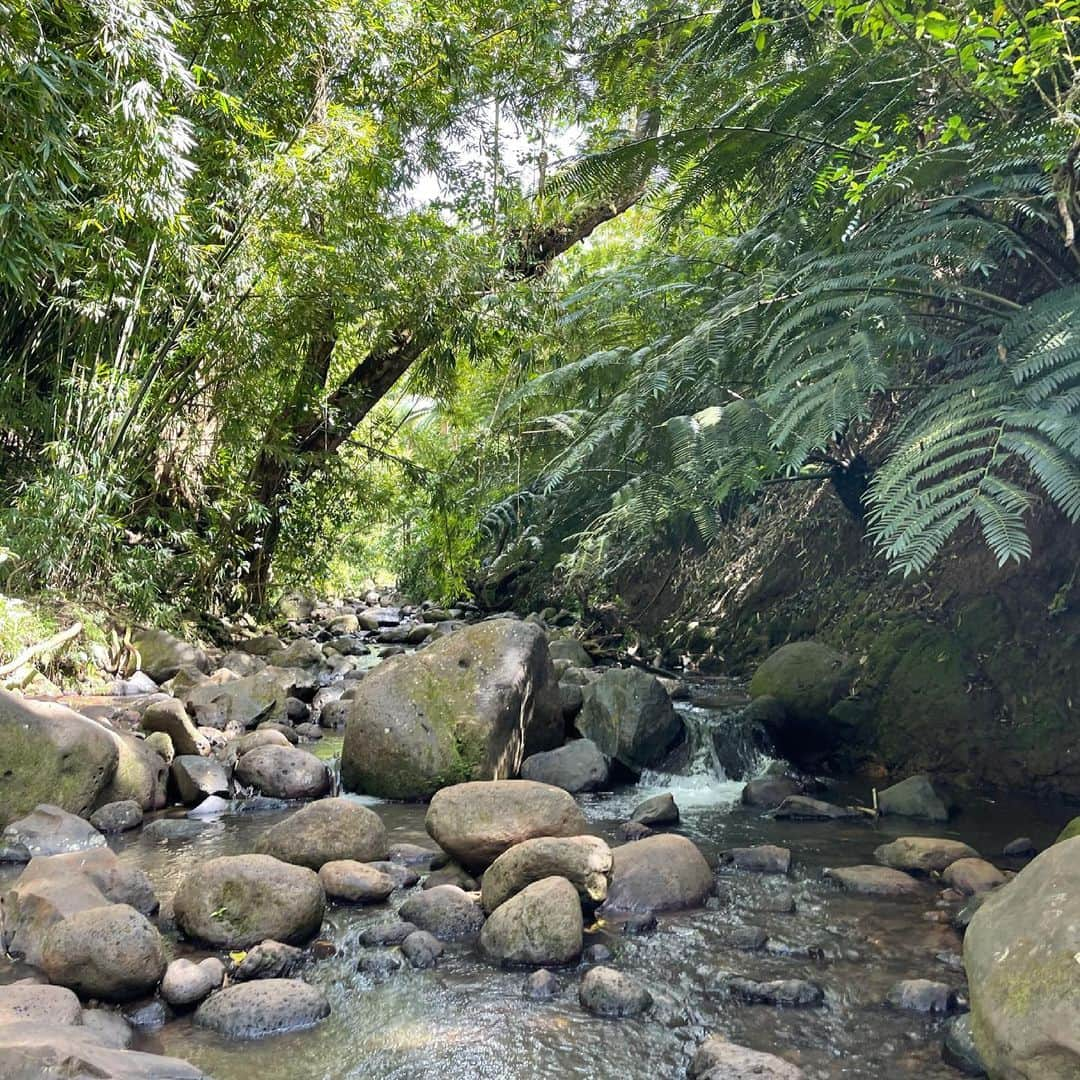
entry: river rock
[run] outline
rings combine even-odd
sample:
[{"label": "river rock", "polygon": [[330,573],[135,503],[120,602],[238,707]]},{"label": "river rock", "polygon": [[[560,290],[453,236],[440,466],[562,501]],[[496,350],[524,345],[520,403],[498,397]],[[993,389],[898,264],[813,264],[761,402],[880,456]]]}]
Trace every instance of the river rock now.
[{"label": "river rock", "polygon": [[530,1000],[549,1000],[558,995],[561,989],[560,981],[552,972],[546,969],[539,969],[528,976],[525,980],[522,987],[522,996]]},{"label": "river rock", "polygon": [[318,873],[328,898],[353,903],[379,903],[385,901],[397,886],[392,877],[371,866],[352,860],[336,860],[324,863]]},{"label": "river rock", "polygon": [[12,984],[0,984],[0,1032],[6,1024],[28,1021],[46,1021],[61,1026],[82,1024],[83,1011],[77,995],[66,987],[21,982]]},{"label": "river rock", "polygon": [[1080,816],[1074,818],[1063,828],[1054,841],[1055,844],[1080,836]]},{"label": "river rock", "polygon": [[648,1010],[653,1004],[652,994],[632,977],[609,967],[598,966],[592,968],[584,975],[579,986],[579,1001],[586,1010],[602,1017],[614,1018],[639,1016]]},{"label": "river rock", "polygon": [[189,806],[199,803],[207,796],[216,795],[224,796],[229,794],[230,786],[229,776],[223,766],[213,759],[190,755],[180,755],[174,759],[171,768],[171,774],[182,802]]},{"label": "river rock", "polygon": [[264,721],[279,721],[285,719],[287,693],[280,680],[273,674],[264,671],[217,685],[207,683],[193,689],[185,695],[185,702],[190,710],[194,712],[207,707],[217,707],[226,722],[234,722],[245,728],[251,728]]},{"label": "river rock", "polygon": [[198,963],[182,957],[169,963],[161,982],[160,993],[163,999],[172,1007],[182,1007],[194,1005],[202,1001],[222,985],[225,974],[224,965],[216,958],[210,958]]},{"label": "river rock", "polygon": [[237,1039],[252,1039],[310,1028],[327,1018],[331,1011],[328,999],[321,989],[295,979],[264,979],[231,985],[215,993],[200,1006],[194,1015],[196,1025],[208,1028],[228,1038]]},{"label": "river rock", "polygon": [[389,846],[386,857],[389,861],[410,867],[415,867],[421,870],[431,870],[445,866],[448,860],[445,852],[410,843],[397,843]]},{"label": "river rock", "polygon": [[191,667],[201,672],[208,672],[210,664],[205,651],[187,643],[167,632],[156,628],[135,631],[130,641],[139,654],[140,669],[159,685],[173,678],[182,668]]},{"label": "river rock", "polygon": [[880,792],[878,798],[878,807],[881,814],[905,816],[940,822],[946,822],[950,816],[951,804],[945,795],[936,788],[933,782],[928,776],[920,774],[911,777]]},{"label": "river rock", "polygon": [[733,865],[736,869],[753,872],[773,874],[786,874],[790,871],[791,853],[789,849],[773,845],[756,845],[758,846],[733,848],[722,854],[723,862]]},{"label": "river rock", "polygon": [[944,872],[942,876],[945,883],[966,896],[987,892],[1004,884],[1007,880],[1002,873],[989,862],[980,858],[963,858],[952,862]]},{"label": "river rock", "polygon": [[230,747],[235,749],[237,759],[255,750],[265,746],[273,746],[290,747],[289,740],[278,730],[271,728],[266,728],[241,735],[231,743]]},{"label": "river rock", "polygon": [[729,977],[722,981],[728,992],[740,1000],[750,1004],[762,1004],[786,1007],[815,1007],[824,1004],[824,992],[818,984],[807,980],[797,979],[784,979],[764,981],[757,981],[741,977]]},{"label": "river rock", "polygon": [[711,1036],[698,1047],[688,1072],[689,1080],[805,1080],[805,1073],[794,1065],[774,1055],[753,1050],[730,1042],[720,1036]]},{"label": "river rock", "polygon": [[106,1008],[86,1008],[82,1014],[82,1026],[87,1033],[100,1040],[102,1044],[118,1050],[126,1050],[131,1048],[134,1042],[134,1031],[131,1024],[119,1013]]},{"label": "river rock", "polygon": [[530,756],[522,763],[521,778],[559,787],[569,792],[574,793],[596,790],[607,782],[609,773],[608,762],[595,743],[588,739],[575,739],[562,747]]},{"label": "river rock", "polygon": [[444,946],[434,935],[422,930],[416,930],[405,938],[401,943],[402,954],[413,968],[424,970],[436,966],[439,957],[443,956]]},{"label": "river rock", "polygon": [[1080,953],[1080,837],[1053,845],[1028,864],[1007,886],[988,893],[972,919],[964,939],[964,957],[971,997],[971,1012],[975,1042],[991,1076],[1044,1078],[1054,1080],[1080,1075],[1080,1044],[1075,1037],[1080,1028],[1080,972],[1076,958]]},{"label": "river rock", "polygon": [[286,978],[293,975],[300,967],[303,961],[304,954],[301,949],[273,940],[265,940],[247,951],[232,973],[232,980],[237,982],[259,979]]},{"label": "river rock", "polygon": [[1035,855],[1038,851],[1030,837],[1023,836],[1015,839],[1006,844],[1002,850],[1002,854],[1009,858],[1027,858]]},{"label": "river rock", "polygon": [[442,789],[432,798],[425,820],[425,827],[434,840],[467,870],[483,870],[508,848],[525,840],[540,836],[577,836],[587,831],[584,815],[571,795],[560,788],[525,780],[502,780],[459,784]]},{"label": "river rock", "polygon": [[636,806],[631,814],[630,820],[652,827],[656,826],[675,825],[679,823],[680,817],[678,808],[671,793],[664,793],[647,799]]},{"label": "river rock", "polygon": [[175,757],[175,749],[169,736],[163,731],[148,733],[141,742],[163,760],[166,765],[170,765]]},{"label": "river rock", "polygon": [[553,660],[565,660],[572,666],[579,668],[590,668],[594,665],[592,658],[580,641],[573,638],[558,638],[549,643],[550,654]]},{"label": "river rock", "polygon": [[569,880],[577,890],[582,901],[594,904],[602,902],[606,898],[613,867],[612,851],[602,839],[590,836],[571,837],[541,837],[528,840],[507,850],[484,873],[481,884],[481,903],[488,914],[532,883],[550,877],[559,877]]},{"label": "river rock", "polygon": [[582,948],[583,926],[581,906],[577,891],[573,884],[563,877],[548,877],[528,885],[495,909],[483,925],[480,936],[481,950],[491,959],[508,964],[560,965],[569,963],[579,956]]},{"label": "river rock", "polygon": [[78,912],[53,925],[45,935],[41,949],[41,967],[52,983],[68,987],[82,996],[111,1001],[131,1000],[153,990],[165,972],[166,964],[163,942],[159,933],[146,917],[127,904],[113,904]]},{"label": "river rock", "polygon": [[741,792],[741,800],[744,805],[764,809],[776,809],[790,796],[798,794],[801,789],[799,784],[788,776],[768,775],[748,781]]},{"label": "river rock", "polygon": [[0,743],[2,747],[3,779],[0,783],[0,826],[4,826],[28,813],[38,804],[52,804],[77,815],[86,815],[93,809],[115,773],[118,757],[115,741],[104,727],[61,705],[30,701],[0,689]]},{"label": "river rock", "polygon": [[176,755],[186,755],[207,756],[210,751],[210,745],[206,738],[200,734],[181,702],[174,699],[151,703],[144,713],[141,722],[143,730],[149,732],[162,732],[169,736]]},{"label": "river rock", "polygon": [[986,1076],[986,1067],[975,1044],[970,1013],[965,1013],[952,1019],[948,1024],[942,1049],[942,1059],[950,1066],[967,1075],[979,1077]]},{"label": "river rock", "polygon": [[303,944],[316,934],[321,926],[325,905],[324,889],[315,871],[260,854],[213,858],[188,872],[175,894],[173,906],[177,924],[187,936],[215,947],[243,949],[269,938],[289,944]]},{"label": "river rock", "polygon": [[947,867],[958,860],[978,859],[978,853],[967,844],[954,840],[932,837],[904,836],[875,849],[874,856],[878,862],[894,869],[927,873],[944,871]]},{"label": "river rock", "polygon": [[824,875],[836,881],[845,891],[867,896],[888,897],[916,897],[924,895],[924,889],[921,883],[907,873],[888,867],[868,865],[825,869]]},{"label": "river rock", "polygon": [[592,740],[603,754],[617,761],[636,773],[658,763],[684,732],[684,723],[676,712],[667,692],[655,677],[639,669],[610,668],[583,689],[583,705],[577,720],[577,728],[583,736]]},{"label": "river rock", "polygon": [[307,751],[293,747],[263,746],[244,754],[237,762],[235,775],[238,782],[253,788],[262,795],[293,800],[318,798],[328,793],[331,785],[331,776],[326,763]]},{"label": "river rock", "polygon": [[698,848],[687,838],[673,834],[663,834],[632,842],[613,849],[613,872],[607,898],[603,906],[603,912],[646,914],[699,907],[712,890],[714,882],[712,871]]},{"label": "river rock", "polygon": [[802,795],[791,795],[784,799],[782,803],[772,812],[774,817],[779,820],[823,821],[850,819],[861,817],[858,811]]},{"label": "river rock", "polygon": [[104,836],[88,822],[54,805],[41,804],[26,816],[7,825],[0,836],[5,844],[18,844],[25,848],[32,857],[53,855],[82,851],[97,847],[104,847],[106,842]]},{"label": "river rock", "polygon": [[399,919],[394,919],[390,921],[366,928],[360,932],[359,939],[360,944],[369,947],[382,947],[400,945],[412,934],[418,932],[418,928],[415,924]]},{"label": "river rock", "polygon": [[342,781],[346,788],[395,799],[422,799],[456,780],[500,779],[517,775],[526,756],[558,746],[564,737],[561,705],[545,637],[539,627],[497,619],[466,628],[419,651],[378,666],[359,683],[351,702],[342,754]]},{"label": "river rock", "polygon": [[440,885],[408,898],[398,910],[401,918],[432,934],[442,941],[455,941],[470,938],[479,933],[484,923],[483,909],[464,891],[453,885]]},{"label": "river rock", "polygon": [[327,798],[311,803],[265,831],[257,843],[257,850],[288,862],[318,870],[326,863],[347,860],[366,864],[385,859],[388,851],[386,830],[380,818],[370,809],[346,798]]},{"label": "river rock", "polygon": [[923,1013],[945,1014],[955,1009],[957,1002],[957,995],[950,987],[943,983],[924,979],[910,979],[901,981],[891,986],[886,998],[886,1003],[894,1008]]},{"label": "river rock", "polygon": [[121,801],[135,801],[144,812],[163,808],[167,803],[168,761],[172,760],[171,741],[165,733],[157,733],[156,738],[164,740],[170,748],[168,760],[152,741],[153,735],[144,740],[130,733],[112,731],[110,735],[117,750],[117,765],[111,780],[102,791],[98,799],[98,805]]}]

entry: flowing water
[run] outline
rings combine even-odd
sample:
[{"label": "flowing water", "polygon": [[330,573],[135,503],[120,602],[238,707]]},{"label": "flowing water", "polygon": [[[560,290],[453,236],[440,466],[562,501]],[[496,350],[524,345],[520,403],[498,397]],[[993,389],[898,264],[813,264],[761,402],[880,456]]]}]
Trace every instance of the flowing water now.
[{"label": "flowing water", "polygon": [[[435,970],[405,970],[380,981],[356,970],[359,931],[390,916],[386,908],[331,907],[322,934],[337,947],[334,957],[311,962],[303,977],[324,987],[334,1008],[330,1020],[310,1031],[249,1043],[230,1043],[179,1018],[138,1040],[140,1048],[188,1058],[218,1080],[345,1080],[535,1080],[563,1078],[642,1080],[683,1077],[695,1046],[709,1033],[720,1033],[741,1044],[783,1054],[815,1080],[840,1077],[927,1080],[960,1076],[939,1058],[943,1021],[890,1010],[882,1004],[890,985],[903,978],[934,978],[964,990],[959,939],[950,928],[925,917],[938,901],[933,889],[919,902],[859,898],[842,894],[820,876],[824,867],[871,862],[874,847],[904,832],[958,837],[990,855],[1019,834],[1030,835],[1040,847],[1053,839],[1063,811],[1034,803],[975,802],[946,828],[892,820],[816,823],[779,822],[739,805],[743,778],[728,779],[718,765],[712,732],[720,728],[725,760],[757,773],[767,766],[749,734],[736,729],[730,711],[681,707],[693,733],[689,761],[678,774],[647,774],[633,787],[580,800],[594,831],[615,844],[618,824],[643,796],[672,790],[683,814],[680,830],[698,843],[712,864],[726,847],[763,843],[786,845],[794,856],[790,878],[719,871],[718,897],[704,910],[661,917],[655,933],[624,937],[601,925],[587,936],[612,948],[614,966],[634,975],[652,991],[658,1005],[646,1019],[612,1021],[594,1018],[578,1007],[576,989],[582,968],[561,971],[562,992],[551,1002],[526,1001],[521,994],[524,972],[497,970],[480,959],[471,945],[451,945]],[[138,835],[113,841],[120,856],[147,870],[165,901],[191,866],[212,856],[250,851],[260,832],[284,815],[277,813],[228,815],[187,840],[157,841]],[[725,972],[761,979],[807,978],[823,986],[827,998],[822,1008],[786,1009],[736,1003],[721,992]],[[393,841],[426,842],[423,807],[364,800],[380,814]],[[727,940],[732,927],[759,926],[769,934],[766,947],[758,952],[739,951]],[[793,893],[796,912],[780,913],[782,893]],[[0,982],[21,973],[0,961]],[[333,754],[338,741],[324,740],[320,753]]]}]

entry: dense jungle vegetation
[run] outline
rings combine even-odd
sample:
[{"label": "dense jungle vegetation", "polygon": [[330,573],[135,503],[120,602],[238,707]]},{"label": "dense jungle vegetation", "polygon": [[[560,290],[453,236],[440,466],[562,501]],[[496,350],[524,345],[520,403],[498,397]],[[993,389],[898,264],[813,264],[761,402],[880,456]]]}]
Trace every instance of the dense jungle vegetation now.
[{"label": "dense jungle vegetation", "polygon": [[419,596],[501,598],[511,591],[603,598],[623,569],[662,547],[706,545],[774,484],[832,485],[886,562],[904,575],[922,574],[959,531],[975,529],[1000,562],[1029,558],[1031,509],[1049,505],[1069,524],[1080,518],[1080,1],[797,0],[497,3],[358,0],[0,0],[0,589],[97,598],[142,614],[259,607],[296,582],[338,587],[380,571]]}]

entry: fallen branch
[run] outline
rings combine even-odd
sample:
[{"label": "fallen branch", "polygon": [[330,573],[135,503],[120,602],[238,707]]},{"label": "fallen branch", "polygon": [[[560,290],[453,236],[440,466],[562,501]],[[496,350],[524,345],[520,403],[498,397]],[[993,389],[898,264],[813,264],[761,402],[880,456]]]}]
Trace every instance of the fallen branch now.
[{"label": "fallen branch", "polygon": [[82,634],[83,626],[82,622],[76,622],[70,627],[45,640],[32,645],[25,649],[7,664],[0,666],[0,678],[8,676],[27,664],[35,657],[41,654],[51,652]]}]

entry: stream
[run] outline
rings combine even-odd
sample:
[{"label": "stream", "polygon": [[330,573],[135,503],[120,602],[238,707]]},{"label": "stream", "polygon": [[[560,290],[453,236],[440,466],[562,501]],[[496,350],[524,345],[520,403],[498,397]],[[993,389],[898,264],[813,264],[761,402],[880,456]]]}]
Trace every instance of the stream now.
[{"label": "stream", "polygon": [[[550,1002],[528,1001],[521,994],[524,971],[496,969],[481,960],[470,945],[451,945],[435,969],[407,969],[381,980],[356,970],[361,929],[388,918],[388,908],[332,906],[322,929],[336,955],[310,962],[303,977],[324,987],[334,1008],[330,1019],[313,1030],[244,1044],[228,1042],[180,1017],[137,1037],[137,1048],[187,1058],[218,1080],[296,1080],[302,1078],[385,1080],[439,1080],[682,1077],[696,1045],[711,1032],[763,1051],[781,1052],[813,1078],[954,1078],[960,1075],[940,1060],[943,1020],[892,1010],[882,1004],[890,985],[903,978],[934,978],[964,990],[959,938],[949,926],[926,917],[937,897],[915,902],[850,896],[821,878],[825,867],[873,862],[873,848],[898,835],[917,833],[961,838],[992,857],[1017,835],[1030,835],[1040,847],[1052,840],[1061,810],[1034,802],[974,801],[946,828],[897,819],[816,823],[776,821],[739,805],[743,779],[726,779],[712,748],[711,731],[730,722],[725,710],[680,706],[692,734],[690,762],[679,775],[645,774],[636,785],[579,799],[594,831],[615,845],[620,824],[644,796],[671,790],[683,814],[679,830],[697,842],[712,865],[725,848],[772,842],[792,849],[793,865],[789,878],[720,870],[718,896],[703,910],[662,916],[657,931],[628,937],[601,925],[587,935],[587,943],[604,942],[613,951],[613,965],[634,975],[650,989],[658,1005],[645,1019],[613,1021],[596,1018],[579,1008],[576,992],[581,969],[560,971],[562,992]],[[205,858],[250,851],[259,833],[286,814],[227,814],[187,840],[156,840],[137,833],[110,840],[120,857],[146,870],[165,904],[188,869]],[[717,986],[725,972],[761,979],[804,978],[819,982],[827,995],[823,1008],[789,1009],[737,1003]],[[391,842],[431,843],[423,826],[425,807],[363,798],[384,820]],[[769,937],[757,952],[732,947],[732,927],[761,927]],[[734,749],[747,776],[761,773],[770,763],[746,743]],[[317,745],[321,757],[333,758],[341,739],[327,738]],[[867,798],[869,793],[831,787],[828,798]],[[2,960],[0,983],[27,973]],[[0,888],[18,871],[0,869]],[[390,900],[396,907],[408,893],[399,889]],[[178,943],[177,953],[205,955]]]}]

